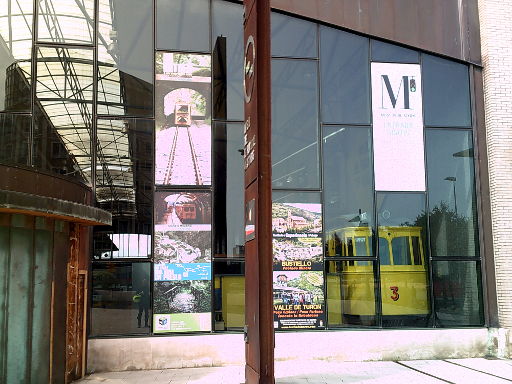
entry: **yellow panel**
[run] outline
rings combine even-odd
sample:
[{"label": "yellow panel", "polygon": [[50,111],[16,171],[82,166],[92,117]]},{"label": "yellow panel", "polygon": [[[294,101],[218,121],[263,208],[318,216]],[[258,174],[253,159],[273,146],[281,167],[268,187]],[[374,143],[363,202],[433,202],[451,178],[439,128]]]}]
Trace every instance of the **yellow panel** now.
[{"label": "yellow panel", "polygon": [[342,325],[341,290],[341,276],[334,274],[327,274],[327,293],[328,315],[328,323],[331,325]]},{"label": "yellow panel", "polygon": [[373,266],[346,266],[343,273],[343,278],[344,314],[350,315],[369,316],[375,315],[375,298],[374,287]]},{"label": "yellow panel", "polygon": [[243,328],[245,323],[245,280],[244,276],[222,276],[222,310],[226,328]]},{"label": "yellow panel", "polygon": [[[415,315],[428,314],[429,310],[427,288],[427,275],[425,270],[413,271],[415,270],[406,270],[401,265],[399,271],[395,266],[395,270],[386,270],[381,266],[382,311],[384,316],[389,315]],[[420,266],[408,266],[411,267],[422,267]]]}]

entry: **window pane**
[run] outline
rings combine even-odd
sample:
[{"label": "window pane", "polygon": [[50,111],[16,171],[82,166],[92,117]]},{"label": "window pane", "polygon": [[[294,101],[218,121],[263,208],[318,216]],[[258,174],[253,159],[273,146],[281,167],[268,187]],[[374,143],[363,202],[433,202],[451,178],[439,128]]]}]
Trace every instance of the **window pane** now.
[{"label": "window pane", "polygon": [[127,258],[146,258],[151,256],[151,240],[153,213],[153,122],[148,120],[105,120],[99,119],[97,126],[98,151],[97,156],[96,189],[96,202],[97,206],[114,214],[112,227],[100,226],[94,228],[94,259]]},{"label": "window pane", "polygon": [[221,261],[215,261],[214,266],[215,279],[214,284],[215,320],[215,331],[232,330],[242,330],[245,324],[245,263],[241,261],[219,260]]},{"label": "window pane", "polygon": [[0,7],[0,111],[30,111],[30,102],[31,94],[30,90],[31,76],[32,23],[33,21],[33,0],[19,2],[17,1],[4,2]]},{"label": "window pane", "polygon": [[433,264],[434,288],[434,294],[436,318],[436,325],[442,327],[471,326],[480,326],[484,324],[481,278],[480,263],[473,261],[435,261]]},{"label": "window pane", "polygon": [[5,113],[0,115],[0,148],[3,148],[0,152],[0,162],[6,164],[28,165],[29,138],[31,123],[31,115],[21,115]]},{"label": "window pane", "polygon": [[36,110],[34,133],[34,165],[39,168],[70,177],[90,185],[91,179],[91,145],[93,84],[93,51],[84,49],[52,48],[40,47],[38,51],[37,64],[37,78],[36,93],[38,104],[41,108]]},{"label": "window pane", "polygon": [[212,13],[213,21],[213,43],[214,47],[213,52],[213,117],[219,119],[240,120],[244,120],[243,71],[243,56],[244,44],[243,25],[241,21],[243,18],[243,6],[241,5],[218,0],[214,0]]},{"label": "window pane", "polygon": [[317,58],[317,25],[313,23],[296,18],[276,13],[271,13],[271,36],[272,42],[271,46],[272,52],[272,56],[308,58]]},{"label": "window pane", "polygon": [[471,126],[470,94],[469,93],[469,75],[467,65],[428,55],[423,55],[422,71],[424,91],[423,100],[424,104],[425,126],[452,127],[467,127]]},{"label": "window pane", "polygon": [[209,0],[157,0],[157,24],[156,28],[157,38],[156,49],[193,51],[202,52],[209,52]]},{"label": "window pane", "polygon": [[376,322],[374,264],[373,262],[357,261],[352,262],[344,261],[327,261],[326,266],[327,292],[328,316],[328,327],[360,326],[375,326]]},{"label": "window pane", "polygon": [[372,40],[371,43],[372,57],[372,61],[380,62],[413,63],[419,63],[419,53],[416,51],[392,44],[391,44],[376,40]]},{"label": "window pane", "polygon": [[321,47],[320,52],[322,88],[322,122],[349,124],[370,124],[370,94],[369,67],[369,40],[356,35],[326,27],[321,27]]},{"label": "window pane", "polygon": [[98,81],[98,114],[111,115],[153,116],[153,93],[152,89],[153,79],[153,2],[149,0],[115,0],[108,2],[99,2],[98,59],[99,74]]},{"label": "window pane", "polygon": [[215,178],[214,189],[214,221],[215,227],[214,257],[244,257],[245,234],[244,229],[245,224],[244,207],[244,174],[243,151],[244,144],[243,139],[243,124],[214,123],[214,174]]},{"label": "window pane", "polygon": [[[382,323],[384,327],[424,327],[429,325],[430,316],[428,271],[425,254],[426,232],[425,195],[408,193],[377,193],[377,207],[380,243],[379,247],[382,308]],[[419,249],[421,264],[413,265],[412,253],[419,252],[414,248]],[[411,239],[415,237],[419,238],[421,244],[415,247]]]},{"label": "window pane", "polygon": [[372,248],[373,206],[373,171],[371,155],[371,133],[369,128],[331,127],[323,126],[323,135],[324,193],[324,207],[326,234],[326,240],[328,244],[328,256],[351,256],[347,245],[356,237],[360,243],[364,242],[365,246],[360,246],[356,256],[373,256]]},{"label": "window pane", "polygon": [[429,215],[431,238],[432,256],[446,256],[479,257],[478,229],[474,180],[474,164],[472,134],[468,131],[440,130],[427,130],[426,137],[429,201]]},{"label": "window pane", "polygon": [[47,0],[43,1],[39,1],[38,12],[38,41],[45,41],[59,43],[93,44],[94,16],[94,0],[83,0],[79,2],[56,0]]},{"label": "window pane", "polygon": [[316,62],[306,61],[280,60],[273,60],[272,65],[272,181],[274,188],[319,188],[318,130],[318,108],[317,69]]},{"label": "window pane", "polygon": [[91,336],[126,334],[149,334],[151,314],[150,302],[151,298],[150,287],[150,263],[94,263],[92,269],[92,283]]},{"label": "window pane", "polygon": [[195,55],[179,53],[156,52],[156,154],[155,183],[159,185],[211,185],[211,55]]}]

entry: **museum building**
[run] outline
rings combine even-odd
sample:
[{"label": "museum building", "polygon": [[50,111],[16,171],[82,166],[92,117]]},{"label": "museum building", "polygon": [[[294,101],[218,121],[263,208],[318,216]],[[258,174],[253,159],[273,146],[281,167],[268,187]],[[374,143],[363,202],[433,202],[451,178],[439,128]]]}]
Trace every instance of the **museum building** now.
[{"label": "museum building", "polygon": [[[0,6],[0,360],[0,382],[70,382],[89,371],[170,368],[244,363],[245,309],[245,243],[252,235],[244,204],[244,168],[253,144],[244,133],[244,7],[239,0],[4,0]],[[324,2],[272,0],[271,24],[273,297],[276,359],[378,360],[486,356],[508,356],[508,329],[512,328],[511,261],[507,259],[512,211],[507,198],[512,157],[506,123],[512,117],[512,80],[504,75],[497,55],[512,61],[499,21],[512,7],[493,1],[462,0],[457,2],[380,0]]]}]

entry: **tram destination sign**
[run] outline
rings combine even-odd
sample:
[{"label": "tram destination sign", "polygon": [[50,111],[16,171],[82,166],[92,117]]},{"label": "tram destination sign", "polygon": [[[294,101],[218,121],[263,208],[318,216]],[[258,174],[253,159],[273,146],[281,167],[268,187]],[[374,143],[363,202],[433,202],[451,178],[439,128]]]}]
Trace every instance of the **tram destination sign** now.
[{"label": "tram destination sign", "polygon": [[425,191],[424,141],[422,107],[421,70],[419,64],[372,63],[371,68],[374,157],[375,189],[379,191]]}]

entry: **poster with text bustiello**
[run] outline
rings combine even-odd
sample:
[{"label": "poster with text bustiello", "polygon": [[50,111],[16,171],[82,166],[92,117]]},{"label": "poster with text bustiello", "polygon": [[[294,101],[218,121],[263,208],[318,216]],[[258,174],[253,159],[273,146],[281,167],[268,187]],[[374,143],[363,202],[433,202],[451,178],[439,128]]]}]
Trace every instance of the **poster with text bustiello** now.
[{"label": "poster with text bustiello", "polygon": [[273,257],[273,281],[274,329],[316,329],[325,327],[325,318],[322,233],[321,204],[308,202],[284,202],[274,201],[272,207]]},{"label": "poster with text bustiello", "polygon": [[376,191],[425,191],[424,137],[421,78],[421,66],[416,64],[378,63],[371,63],[371,70],[373,132],[375,187]]}]

